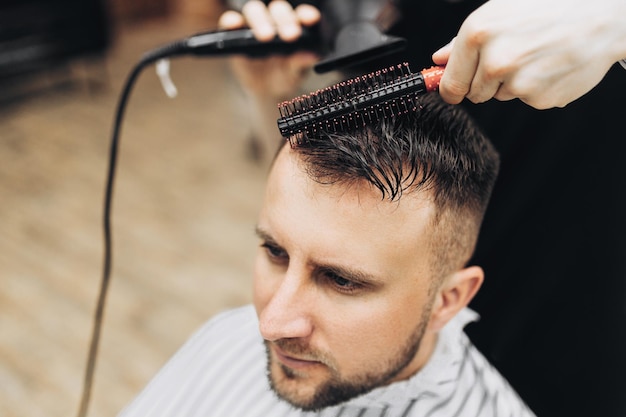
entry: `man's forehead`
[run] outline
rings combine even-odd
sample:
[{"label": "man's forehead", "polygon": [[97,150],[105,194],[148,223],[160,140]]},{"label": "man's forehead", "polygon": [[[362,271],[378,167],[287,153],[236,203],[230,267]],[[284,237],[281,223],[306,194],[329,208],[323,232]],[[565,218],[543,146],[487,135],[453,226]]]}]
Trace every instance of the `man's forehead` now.
[{"label": "man's forehead", "polygon": [[346,183],[320,184],[309,177],[296,152],[290,149],[283,149],[276,160],[268,181],[265,201],[259,219],[259,227],[271,234],[272,238],[289,249],[299,247],[309,254],[315,254],[316,261],[339,258],[341,253],[352,259],[362,256],[361,260],[373,257],[398,260],[410,252],[411,256],[428,256],[431,219],[435,210],[431,198],[420,193],[407,193],[398,200],[383,199],[380,191],[365,181]]}]

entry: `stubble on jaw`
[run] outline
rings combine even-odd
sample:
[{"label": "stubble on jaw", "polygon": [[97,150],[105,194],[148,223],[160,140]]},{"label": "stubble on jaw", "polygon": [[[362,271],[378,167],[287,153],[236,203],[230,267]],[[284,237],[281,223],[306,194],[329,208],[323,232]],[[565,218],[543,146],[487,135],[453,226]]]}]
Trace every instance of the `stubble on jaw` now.
[{"label": "stubble on jaw", "polygon": [[[276,361],[272,357],[270,342],[265,341],[267,357],[267,376],[271,389],[279,398],[295,407],[304,411],[319,411],[325,408],[337,405],[350,400],[381,386],[387,385],[406,368],[416,355],[418,351],[427,326],[431,308],[430,304],[422,314],[422,319],[410,337],[406,342],[400,354],[375,371],[366,372],[350,379],[344,379],[328,355],[310,351],[296,340],[285,339],[274,342],[284,351],[296,355],[304,355],[311,360],[318,360],[321,366],[325,367],[328,377],[316,386],[310,386],[314,381],[307,381],[312,375],[288,367]],[[311,393],[305,394],[305,389]]]}]

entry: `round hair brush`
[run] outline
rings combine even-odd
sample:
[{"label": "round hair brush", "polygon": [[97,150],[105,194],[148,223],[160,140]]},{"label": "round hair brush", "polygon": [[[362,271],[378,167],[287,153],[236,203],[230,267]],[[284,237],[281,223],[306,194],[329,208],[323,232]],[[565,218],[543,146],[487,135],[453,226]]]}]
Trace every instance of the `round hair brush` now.
[{"label": "round hair brush", "polygon": [[419,103],[418,96],[437,90],[444,68],[440,67],[432,67],[416,73],[411,72],[407,63],[404,63],[345,81],[317,91],[279,104],[280,117],[277,122],[281,135],[288,139],[293,137],[300,138],[314,135],[341,132],[357,129],[382,118],[417,110]]}]

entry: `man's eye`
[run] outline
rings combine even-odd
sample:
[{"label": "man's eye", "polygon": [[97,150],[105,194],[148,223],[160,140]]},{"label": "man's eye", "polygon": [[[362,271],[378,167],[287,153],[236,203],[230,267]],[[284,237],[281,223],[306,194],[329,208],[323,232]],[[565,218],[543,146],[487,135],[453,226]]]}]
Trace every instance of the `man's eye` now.
[{"label": "man's eye", "polygon": [[269,257],[275,260],[287,260],[288,256],[286,252],[281,248],[275,245],[266,242],[261,245],[266,251]]},{"label": "man's eye", "polygon": [[338,291],[347,294],[351,294],[363,288],[362,284],[354,282],[339,275],[331,271],[326,271],[324,275],[330,284]]}]

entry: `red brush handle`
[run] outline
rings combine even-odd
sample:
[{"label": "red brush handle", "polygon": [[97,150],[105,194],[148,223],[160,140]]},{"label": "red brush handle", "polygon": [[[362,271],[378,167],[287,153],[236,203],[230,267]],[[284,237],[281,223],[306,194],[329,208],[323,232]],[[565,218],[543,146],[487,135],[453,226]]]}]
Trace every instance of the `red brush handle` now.
[{"label": "red brush handle", "polygon": [[437,91],[440,83],[441,78],[444,72],[445,67],[441,66],[435,66],[422,70],[421,73],[424,78],[425,85],[428,92]]}]

